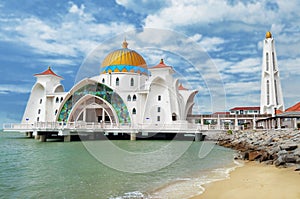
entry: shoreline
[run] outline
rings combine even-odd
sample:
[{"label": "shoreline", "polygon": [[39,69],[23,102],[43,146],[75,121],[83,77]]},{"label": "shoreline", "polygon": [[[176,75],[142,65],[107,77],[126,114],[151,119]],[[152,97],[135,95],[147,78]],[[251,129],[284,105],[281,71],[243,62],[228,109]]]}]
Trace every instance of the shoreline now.
[{"label": "shoreline", "polygon": [[249,198],[250,199],[254,198],[258,199],[273,198],[300,198],[300,191],[299,187],[300,181],[300,177],[299,172],[294,171],[294,168],[277,168],[273,165],[267,165],[256,162],[244,162],[243,166],[235,168],[232,172],[229,173],[230,177],[223,180],[216,181],[208,184],[202,185],[205,189],[203,193],[189,199],[218,199],[228,199],[226,198],[237,199],[241,198],[245,199]]},{"label": "shoreline", "polygon": [[222,181],[230,178],[231,172],[238,168],[243,166],[244,162],[239,160],[231,159],[232,161],[231,163],[215,168],[208,168],[192,174],[191,176],[179,177],[168,183],[154,189],[146,193],[146,198],[171,198],[178,199],[184,198],[186,199],[195,197],[203,194],[206,188],[206,185],[220,181]]}]

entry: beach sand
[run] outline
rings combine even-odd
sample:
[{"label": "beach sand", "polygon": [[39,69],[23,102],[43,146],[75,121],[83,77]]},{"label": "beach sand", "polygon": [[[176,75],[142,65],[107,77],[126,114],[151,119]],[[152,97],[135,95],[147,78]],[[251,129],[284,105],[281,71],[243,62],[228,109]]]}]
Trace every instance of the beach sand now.
[{"label": "beach sand", "polygon": [[231,173],[229,179],[224,180],[205,185],[205,192],[198,196],[191,198],[194,199],[264,199],[268,198],[277,199],[300,199],[300,176],[299,172],[294,171],[294,168],[277,168],[271,165],[265,165],[254,162],[246,162],[244,166],[238,168]]}]

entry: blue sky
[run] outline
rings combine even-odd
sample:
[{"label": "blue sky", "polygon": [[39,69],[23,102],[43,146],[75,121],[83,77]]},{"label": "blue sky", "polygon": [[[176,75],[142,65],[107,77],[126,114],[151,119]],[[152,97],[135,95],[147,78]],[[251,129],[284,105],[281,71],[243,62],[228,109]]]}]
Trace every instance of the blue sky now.
[{"label": "blue sky", "polygon": [[[105,1],[94,1],[28,0],[24,1],[14,0],[0,1],[0,71],[2,76],[0,82],[0,123],[20,122],[31,88],[35,81],[34,74],[44,71],[50,65],[56,73],[64,77],[63,83],[67,91],[70,89],[78,77],[78,72],[85,58],[98,46],[113,38],[121,41],[120,36],[126,35],[130,46],[143,54],[148,52],[134,42],[134,38],[130,38],[130,32],[142,31],[148,28],[162,29],[175,32],[183,35],[190,39],[208,53],[216,68],[215,72],[221,77],[226,95],[226,109],[238,106],[259,106],[261,69],[262,44],[266,31],[271,31],[275,40],[285,104],[286,108],[300,101],[300,81],[298,77],[300,73],[300,12],[299,14],[300,4],[298,0],[284,1],[258,1],[254,0],[248,1],[229,0],[225,1],[209,0],[205,1],[193,0],[169,0],[161,1],[157,0],[149,1],[143,0],[139,2],[127,0]],[[211,106],[209,93],[195,72],[195,68],[188,68],[181,65],[175,57],[159,52],[152,52],[145,57],[149,65],[155,64],[163,55],[167,64],[173,65],[175,69],[180,75],[186,78],[182,80],[190,89],[198,89],[196,112],[209,112]],[[161,36],[159,40],[152,36],[154,48],[159,41],[161,47],[169,39]],[[110,51],[116,48],[106,49]],[[185,79],[189,79],[188,84]]]}]

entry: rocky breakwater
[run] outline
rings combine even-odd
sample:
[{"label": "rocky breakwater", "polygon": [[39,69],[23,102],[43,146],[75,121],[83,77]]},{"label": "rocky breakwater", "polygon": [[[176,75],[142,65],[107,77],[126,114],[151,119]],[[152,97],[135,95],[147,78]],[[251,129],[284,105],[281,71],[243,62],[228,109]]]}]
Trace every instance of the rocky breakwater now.
[{"label": "rocky breakwater", "polygon": [[268,164],[273,164],[278,167],[283,167],[296,166],[296,170],[300,170],[300,130],[283,130],[261,131],[254,131],[230,131],[219,136],[218,144],[222,146],[232,148],[239,151],[239,157],[236,158],[252,161],[257,161],[264,162]]}]

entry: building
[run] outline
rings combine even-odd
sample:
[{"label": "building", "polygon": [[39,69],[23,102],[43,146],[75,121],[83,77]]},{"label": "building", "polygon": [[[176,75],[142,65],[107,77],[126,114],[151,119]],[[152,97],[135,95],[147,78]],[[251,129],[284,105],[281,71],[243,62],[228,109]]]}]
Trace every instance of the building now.
[{"label": "building", "polygon": [[260,112],[260,113],[265,114],[270,114],[275,115],[276,110],[284,111],[284,104],[283,97],[280,80],[279,71],[276,53],[275,46],[275,42],[272,36],[271,32],[267,32],[266,37],[263,42],[263,54],[262,65],[261,88]]},{"label": "building", "polygon": [[123,43],[122,48],[109,53],[102,62],[101,66],[101,74],[94,77],[83,79],[66,92],[61,82],[62,78],[53,72],[50,67],[45,71],[35,75],[37,79],[33,87],[23,116],[22,123],[27,123],[31,124],[45,122],[57,122],[83,124],[89,123],[100,124],[102,128],[115,126],[121,128],[149,126],[152,128],[162,128],[162,124],[167,128],[169,127],[165,125],[173,126],[177,124],[187,123],[187,115],[192,114],[192,110],[194,103],[194,97],[198,92],[195,90],[189,90],[183,87],[179,80],[172,77],[175,72],[172,67],[165,64],[162,59],[157,66],[149,67],[142,56],[135,51],[128,48],[128,44],[125,39]]},{"label": "building", "polygon": [[235,107],[231,109],[230,110],[230,114],[232,115],[236,114],[237,115],[247,115],[247,114],[249,115],[260,114],[260,107]]}]

